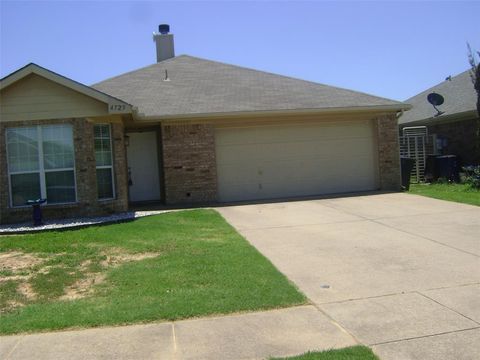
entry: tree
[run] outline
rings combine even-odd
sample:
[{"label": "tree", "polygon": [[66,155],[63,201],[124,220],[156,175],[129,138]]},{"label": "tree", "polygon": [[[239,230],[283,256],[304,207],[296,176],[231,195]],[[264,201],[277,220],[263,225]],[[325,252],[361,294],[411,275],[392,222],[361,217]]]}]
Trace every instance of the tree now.
[{"label": "tree", "polygon": [[[468,59],[471,67],[470,74],[471,79],[475,89],[477,93],[477,101],[476,105],[477,109],[477,113],[475,141],[475,151],[478,164],[480,165],[480,63],[475,62],[475,55],[467,41],[468,55]],[[477,54],[480,58],[480,52],[477,51]]]},{"label": "tree", "polygon": [[[480,116],[480,62],[478,65],[475,59],[475,55],[471,48],[469,43],[467,43],[468,53],[468,60],[471,67],[470,74],[472,81],[472,82],[477,93],[477,111],[479,118]],[[480,53],[478,50],[477,54],[480,58]]]}]

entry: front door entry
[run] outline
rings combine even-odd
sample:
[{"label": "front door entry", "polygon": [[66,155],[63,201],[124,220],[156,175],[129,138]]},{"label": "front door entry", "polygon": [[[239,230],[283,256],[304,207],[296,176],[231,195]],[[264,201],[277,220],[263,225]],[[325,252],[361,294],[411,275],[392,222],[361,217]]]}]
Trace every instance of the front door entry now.
[{"label": "front door entry", "polygon": [[157,143],[157,131],[149,131],[147,132],[138,132],[128,133],[129,139],[129,144],[127,148],[127,156],[129,175],[129,198],[130,202],[161,200],[159,174],[159,167]]}]

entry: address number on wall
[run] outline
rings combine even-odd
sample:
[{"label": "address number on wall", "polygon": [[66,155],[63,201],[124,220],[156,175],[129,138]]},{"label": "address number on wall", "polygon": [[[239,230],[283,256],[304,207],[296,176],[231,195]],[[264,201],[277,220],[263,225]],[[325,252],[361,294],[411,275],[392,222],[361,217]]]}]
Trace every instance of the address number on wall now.
[{"label": "address number on wall", "polygon": [[109,107],[109,112],[111,113],[120,112],[124,112],[126,109],[126,105],[120,104],[110,104]]}]

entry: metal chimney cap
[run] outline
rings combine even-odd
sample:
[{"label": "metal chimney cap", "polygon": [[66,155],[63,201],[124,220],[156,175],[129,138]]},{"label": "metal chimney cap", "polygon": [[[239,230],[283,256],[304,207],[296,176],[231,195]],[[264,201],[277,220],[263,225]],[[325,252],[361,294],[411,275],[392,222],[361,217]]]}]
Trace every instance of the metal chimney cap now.
[{"label": "metal chimney cap", "polygon": [[169,33],[170,31],[170,26],[167,24],[160,24],[158,28],[160,33],[160,34],[165,35]]}]

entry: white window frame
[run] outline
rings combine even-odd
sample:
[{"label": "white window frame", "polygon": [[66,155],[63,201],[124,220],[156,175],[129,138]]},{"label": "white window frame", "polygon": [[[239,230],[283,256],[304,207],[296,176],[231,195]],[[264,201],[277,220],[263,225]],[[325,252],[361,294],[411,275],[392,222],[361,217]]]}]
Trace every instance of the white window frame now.
[{"label": "white window frame", "polygon": [[[22,208],[31,206],[29,205],[13,205],[13,197],[11,179],[11,175],[35,174],[39,173],[40,191],[40,197],[43,199],[47,199],[46,205],[55,206],[60,205],[73,204],[77,203],[78,196],[77,191],[76,174],[75,151],[74,147],[73,165],[73,168],[66,168],[50,169],[46,170],[44,167],[43,136],[41,127],[45,127],[61,125],[64,126],[66,125],[72,127],[72,141],[74,146],[73,133],[73,128],[71,124],[46,124],[44,125],[39,125],[18,127],[7,127],[5,131],[5,141],[7,164],[8,177],[9,195],[9,202],[10,208]],[[19,129],[22,128],[35,128],[37,135],[38,157],[38,170],[32,171],[10,171],[8,148],[8,132],[12,129]],[[46,173],[52,172],[71,171],[73,170],[75,195],[75,200],[71,202],[54,203],[48,204],[46,185]]]},{"label": "white window frame", "polygon": [[[112,180],[112,197],[108,198],[99,198],[98,189],[98,183],[97,185],[97,201],[106,201],[115,200],[116,198],[115,176],[114,167],[114,161],[113,154],[114,150],[113,148],[112,133],[112,129],[111,124],[107,123],[95,123],[94,126],[94,152],[95,150],[95,140],[100,139],[105,139],[103,138],[99,138],[95,137],[95,126],[108,126],[109,131],[110,151],[110,161],[111,165],[106,165],[96,166],[96,170],[99,169],[110,169]],[[95,173],[95,174],[97,178],[97,173]],[[98,177],[96,181],[98,182]],[[95,160],[96,162],[96,157]]]}]

